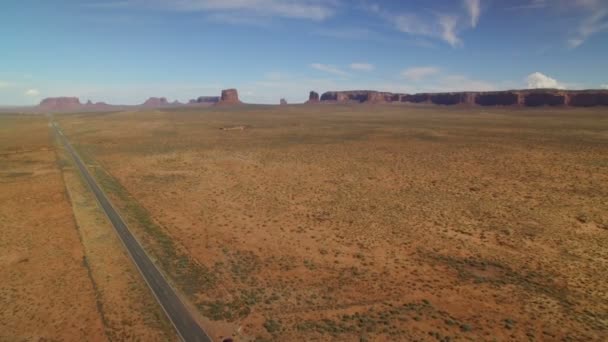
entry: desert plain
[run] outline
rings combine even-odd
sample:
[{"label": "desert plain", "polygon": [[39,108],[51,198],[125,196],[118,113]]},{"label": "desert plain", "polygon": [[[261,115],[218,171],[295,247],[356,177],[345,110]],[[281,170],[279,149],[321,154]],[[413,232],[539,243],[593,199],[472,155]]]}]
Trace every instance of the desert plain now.
[{"label": "desert plain", "polygon": [[0,236],[0,340],[122,340],[176,340],[175,334],[134,267],[47,123],[56,121],[144,247],[215,340],[260,341],[600,341],[608,338],[608,114],[605,108],[501,108],[338,104],[334,105],[247,105],[70,114],[0,116]]}]

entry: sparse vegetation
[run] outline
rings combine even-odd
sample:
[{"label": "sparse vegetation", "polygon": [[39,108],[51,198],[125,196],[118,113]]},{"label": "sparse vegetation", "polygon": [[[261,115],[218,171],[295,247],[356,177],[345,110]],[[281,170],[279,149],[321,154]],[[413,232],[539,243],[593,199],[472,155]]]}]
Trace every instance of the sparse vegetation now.
[{"label": "sparse vegetation", "polygon": [[[62,115],[59,119],[66,132],[79,147],[136,232],[178,286],[212,324],[241,326],[243,336],[254,336],[261,340],[359,340],[419,340],[502,339],[527,340],[531,338],[596,340],[606,332],[606,284],[598,276],[604,271],[607,214],[608,178],[604,112],[600,109],[561,110],[543,109],[457,108],[335,105],[279,108],[264,106],[128,113],[99,116]],[[217,129],[237,125],[254,127],[236,133]],[[281,324],[279,329],[267,329],[270,320]],[[476,313],[456,308],[477,307]]]}]

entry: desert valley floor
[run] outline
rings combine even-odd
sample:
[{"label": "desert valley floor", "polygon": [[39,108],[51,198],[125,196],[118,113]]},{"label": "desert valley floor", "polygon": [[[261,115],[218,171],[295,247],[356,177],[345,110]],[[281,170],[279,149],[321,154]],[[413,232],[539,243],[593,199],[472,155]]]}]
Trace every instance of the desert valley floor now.
[{"label": "desert valley floor", "polygon": [[379,105],[309,105],[263,106],[244,105],[125,112],[40,115],[0,114],[0,341],[40,340],[176,340],[175,332],[134,267],[104,215],[49,126],[51,119],[58,123],[134,233],[215,340],[231,337],[236,341],[596,341],[608,339],[608,114],[606,108],[504,108]]}]

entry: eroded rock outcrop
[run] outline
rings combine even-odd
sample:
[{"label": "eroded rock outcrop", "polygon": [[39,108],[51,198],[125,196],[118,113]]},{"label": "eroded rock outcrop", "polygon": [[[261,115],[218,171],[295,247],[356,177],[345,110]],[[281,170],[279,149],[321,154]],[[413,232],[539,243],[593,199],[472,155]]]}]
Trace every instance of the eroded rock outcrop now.
[{"label": "eroded rock outcrop", "polygon": [[286,100],[283,98],[281,98],[280,101],[280,105],[286,105],[288,104]]},{"label": "eroded rock outcrop", "polygon": [[224,89],[226,90],[222,90],[220,99],[219,104],[240,104],[241,102],[239,99],[238,95],[238,91],[235,89]]},{"label": "eroded rock outcrop", "polygon": [[82,108],[82,105],[77,97],[54,97],[52,98],[46,98],[41,101],[39,107],[44,110],[60,111],[69,110],[76,110]]},{"label": "eroded rock outcrop", "polygon": [[193,99],[188,102],[191,104],[214,104],[219,102],[220,101],[220,97],[218,96],[200,96],[196,99]]},{"label": "eroded rock outcrop", "polygon": [[349,102],[354,103],[381,103],[391,101],[395,95],[391,93],[374,91],[366,90],[355,90],[353,91],[334,91],[326,92],[321,95],[321,101]]},{"label": "eroded rock outcrop", "polygon": [[314,91],[310,91],[309,95],[309,99],[308,99],[307,103],[318,103],[320,100],[319,94],[318,93]]},{"label": "eroded rock outcrop", "polygon": [[165,97],[152,97],[148,99],[140,106],[149,108],[156,107],[160,107],[169,105],[169,103]]}]

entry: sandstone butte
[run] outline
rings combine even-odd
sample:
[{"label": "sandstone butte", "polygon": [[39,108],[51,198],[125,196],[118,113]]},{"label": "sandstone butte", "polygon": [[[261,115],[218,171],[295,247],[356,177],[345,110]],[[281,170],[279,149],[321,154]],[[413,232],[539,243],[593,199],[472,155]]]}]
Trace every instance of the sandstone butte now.
[{"label": "sandstone butte", "polygon": [[224,89],[226,90],[222,90],[220,100],[218,104],[224,105],[229,104],[241,104],[241,102],[239,99],[238,95],[238,91],[235,89]]},{"label": "sandstone butte", "polygon": [[140,106],[145,107],[160,107],[169,105],[169,104],[168,100],[164,97],[152,97],[148,99]]},{"label": "sandstone butte", "polygon": [[310,91],[309,96],[309,101],[308,99],[307,103],[318,103],[320,101],[320,97],[318,93],[314,91]]}]

